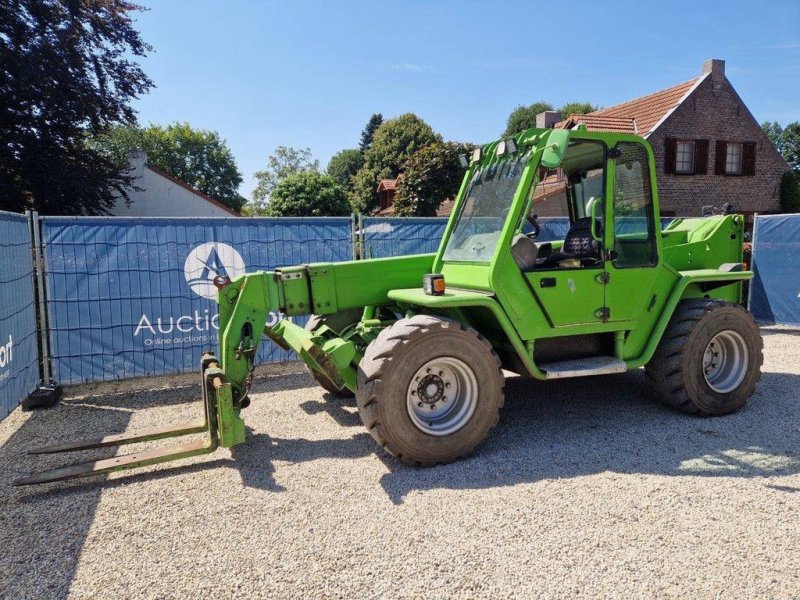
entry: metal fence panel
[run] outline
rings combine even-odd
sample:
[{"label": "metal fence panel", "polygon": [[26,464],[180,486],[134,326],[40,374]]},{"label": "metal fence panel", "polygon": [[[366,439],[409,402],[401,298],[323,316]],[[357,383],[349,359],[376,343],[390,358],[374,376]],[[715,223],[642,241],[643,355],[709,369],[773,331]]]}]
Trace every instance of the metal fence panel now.
[{"label": "metal fence panel", "polygon": [[365,247],[365,258],[379,258],[419,254],[432,253],[437,250],[447,222],[447,218],[387,217],[368,217],[363,220]]},{"label": "metal fence panel", "polygon": [[757,320],[772,323],[795,325],[800,325],[800,215],[771,215],[769,216],[757,216],[754,221],[752,267],[755,274],[750,286],[749,301],[749,308]]},{"label": "metal fence panel", "polygon": [[[437,251],[448,220],[444,217],[436,218],[369,217],[364,219],[365,251],[365,258],[379,258],[415,254],[432,253]],[[569,218],[547,217],[538,220],[542,231],[536,241],[550,241],[563,239],[569,229]]]},{"label": "metal fence panel", "polygon": [[[52,360],[57,381],[64,384],[190,371],[197,368],[201,350],[217,346],[217,308],[212,280],[216,275],[237,276],[242,273],[313,262],[350,260],[352,255],[350,218],[234,218],[222,219],[46,217],[42,221],[43,248],[45,257],[47,301]],[[290,360],[292,355],[267,342],[260,347],[257,363]],[[274,321],[283,315],[270,314]]]},{"label": "metal fence panel", "polygon": [[36,313],[29,219],[23,215],[0,211],[0,254],[3,266],[0,270],[0,420],[7,415],[36,388],[39,379]]}]

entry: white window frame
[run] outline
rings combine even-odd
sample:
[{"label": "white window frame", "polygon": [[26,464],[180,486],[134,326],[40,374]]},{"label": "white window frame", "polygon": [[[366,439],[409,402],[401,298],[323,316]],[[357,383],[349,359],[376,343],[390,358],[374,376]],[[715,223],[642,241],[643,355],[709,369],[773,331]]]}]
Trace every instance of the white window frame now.
[{"label": "white window frame", "polygon": [[741,175],[743,171],[743,143],[729,142],[726,145],[725,175]]},{"label": "white window frame", "polygon": [[692,174],[695,172],[694,163],[696,149],[694,140],[677,140],[676,143],[675,166],[675,172],[678,174]]}]

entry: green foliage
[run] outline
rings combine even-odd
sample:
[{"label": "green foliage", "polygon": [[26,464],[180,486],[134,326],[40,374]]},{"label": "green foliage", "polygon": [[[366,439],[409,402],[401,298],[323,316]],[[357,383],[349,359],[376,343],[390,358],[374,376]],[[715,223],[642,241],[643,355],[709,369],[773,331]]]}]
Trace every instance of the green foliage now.
[{"label": "green foliage", "polygon": [[465,171],[461,166],[458,158],[459,154],[470,154],[474,146],[466,144],[459,144],[450,142],[444,143],[437,142],[422,148],[411,155],[404,165],[398,186],[394,203],[394,213],[399,216],[435,216],[437,208],[444,200],[455,197],[461,184]]},{"label": "green foliage", "polygon": [[381,113],[372,114],[367,124],[361,134],[360,145],[360,149],[363,154],[372,144],[375,132],[383,123],[383,117]]},{"label": "green foliage", "polygon": [[365,153],[363,166],[354,177],[351,201],[354,212],[371,212],[377,204],[378,198],[376,189],[378,181],[383,178],[394,178],[399,174],[404,163],[417,150],[432,143],[441,141],[441,136],[435,133],[429,125],[411,112],[384,122],[375,133],[372,144]]},{"label": "green foliage", "polygon": [[782,141],[781,136],[783,129],[781,125],[777,121],[773,122],[768,122],[766,121],[760,125],[762,129],[776,148],[782,153]]},{"label": "green foliage", "polygon": [[332,177],[313,171],[301,171],[289,175],[281,179],[272,191],[264,214],[277,217],[286,216],[342,216],[351,214],[346,191]]},{"label": "green foliage", "polygon": [[89,145],[108,157],[120,168],[127,164],[129,152],[142,149],[147,155],[148,164],[164,171],[236,211],[240,211],[246,200],[237,192],[242,179],[234,158],[225,141],[214,131],[193,129],[188,123],[175,123],[167,126],[153,125],[143,128],[130,125],[118,126],[88,140]]},{"label": "green foliage", "polygon": [[795,213],[800,212],[800,176],[792,171],[786,171],[783,175],[780,182],[779,193],[779,199],[781,212],[788,213]]},{"label": "green foliage", "polygon": [[794,163],[794,168],[795,173],[800,174],[800,122],[793,122],[789,124],[784,128],[778,122],[764,122],[761,126],[764,131],[786,161],[790,163]]},{"label": "green foliage", "polygon": [[132,178],[121,173],[110,160],[85,143],[86,134],[99,134],[113,124],[136,122],[131,101],[149,90],[153,84],[135,61],[151,50],[132,25],[140,7],[126,0],[83,0],[79,2],[63,0],[18,0],[0,3],[0,162],[0,209],[14,211],[35,208],[44,214],[105,214],[114,202],[113,190],[123,195]]},{"label": "green foliage", "polygon": [[340,151],[331,158],[326,169],[327,174],[332,177],[349,192],[353,190],[353,178],[364,163],[364,155],[359,149],[346,149]]},{"label": "green foliage", "polygon": [[787,162],[794,163],[794,173],[800,175],[800,122],[794,122],[787,125],[783,130],[781,134],[781,151],[783,156]]},{"label": "green foliage", "polygon": [[559,111],[564,119],[573,114],[585,114],[599,110],[600,107],[587,102],[571,102],[563,105],[559,110]]},{"label": "green foliage", "polygon": [[300,149],[284,146],[279,146],[272,155],[268,157],[266,170],[257,171],[254,175],[258,183],[252,194],[251,202],[245,205],[243,213],[250,215],[259,215],[268,214],[268,206],[273,189],[284,179],[290,175],[303,171],[310,171],[317,172],[319,168],[319,162],[313,159],[309,148]]},{"label": "green foliage", "polygon": [[553,110],[553,106],[549,103],[540,101],[527,106],[518,106],[508,117],[506,128],[502,135],[505,138],[536,126],[536,115],[542,112]]}]

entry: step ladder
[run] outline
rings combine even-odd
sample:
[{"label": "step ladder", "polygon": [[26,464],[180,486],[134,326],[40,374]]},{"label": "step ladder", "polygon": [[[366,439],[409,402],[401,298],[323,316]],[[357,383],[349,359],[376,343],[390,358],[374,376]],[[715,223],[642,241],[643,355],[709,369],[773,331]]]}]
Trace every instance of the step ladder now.
[{"label": "step ladder", "polygon": [[614,357],[606,356],[600,356],[543,364],[538,366],[545,374],[547,379],[555,379],[610,374],[627,372],[627,366],[625,361]]}]

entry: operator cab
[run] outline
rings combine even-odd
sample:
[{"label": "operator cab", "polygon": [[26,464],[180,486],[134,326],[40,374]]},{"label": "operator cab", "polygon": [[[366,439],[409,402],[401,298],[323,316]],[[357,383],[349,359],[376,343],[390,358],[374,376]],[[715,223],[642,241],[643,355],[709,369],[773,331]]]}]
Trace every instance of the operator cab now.
[{"label": "operator cab", "polygon": [[[602,243],[604,219],[605,157],[605,146],[600,142],[592,140],[575,140],[570,142],[561,165],[553,170],[540,165],[537,179],[538,183],[530,200],[519,233],[513,238],[511,251],[516,263],[523,272],[552,269],[598,269],[603,268]],[[542,232],[538,218],[568,217],[570,224],[563,241],[537,241]]]}]

